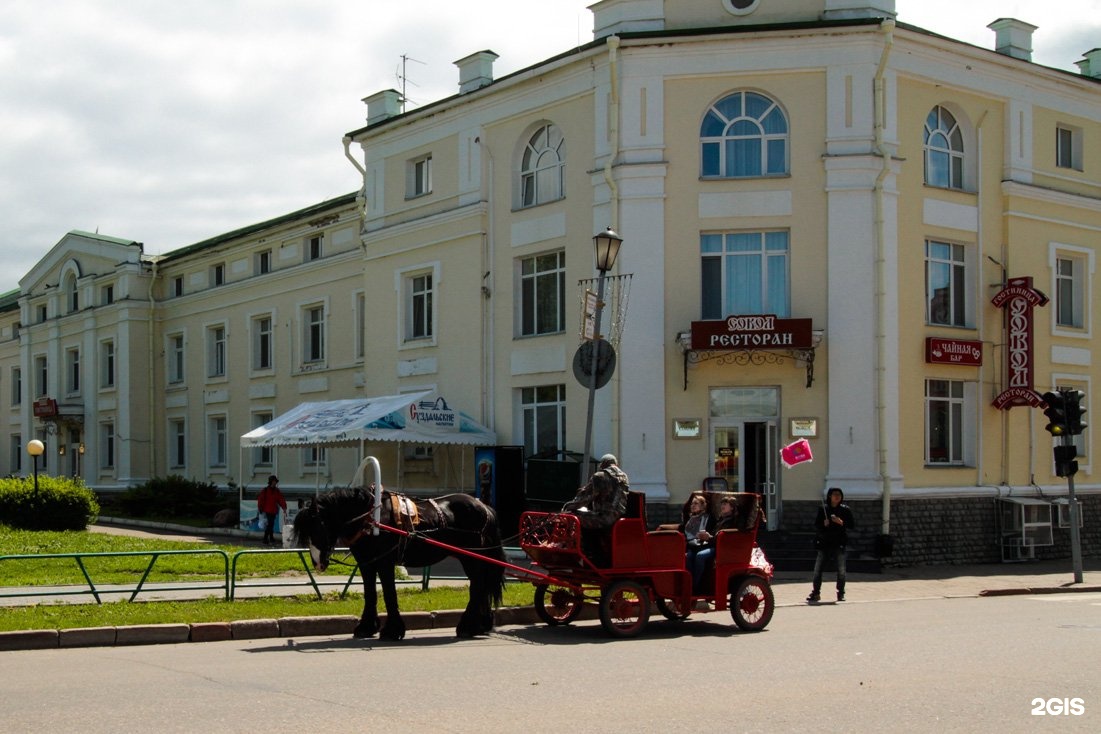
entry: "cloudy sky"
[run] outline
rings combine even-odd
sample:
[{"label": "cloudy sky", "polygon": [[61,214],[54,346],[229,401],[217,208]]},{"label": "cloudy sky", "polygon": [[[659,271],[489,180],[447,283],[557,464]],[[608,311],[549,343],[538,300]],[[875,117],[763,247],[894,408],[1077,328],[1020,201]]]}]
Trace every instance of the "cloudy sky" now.
[{"label": "cloudy sky", "polygon": [[[591,0],[187,0],[4,0],[0,5],[0,251],[8,265],[0,271],[0,294],[18,287],[18,280],[71,229],[85,230],[143,242],[147,253],[162,253],[355,190],[360,182],[342,150],[342,134],[364,125],[363,97],[386,88],[402,88],[398,78],[405,55],[406,93],[415,106],[457,93],[456,59],[487,48],[501,55],[493,69],[498,78],[592,39]],[[998,17],[1015,17],[1040,26],[1033,39],[1035,62],[1071,71],[1083,52],[1101,45],[1101,0],[1060,0],[1041,5],[1032,0],[897,0],[898,20],[989,48],[995,35],[984,26]]]}]

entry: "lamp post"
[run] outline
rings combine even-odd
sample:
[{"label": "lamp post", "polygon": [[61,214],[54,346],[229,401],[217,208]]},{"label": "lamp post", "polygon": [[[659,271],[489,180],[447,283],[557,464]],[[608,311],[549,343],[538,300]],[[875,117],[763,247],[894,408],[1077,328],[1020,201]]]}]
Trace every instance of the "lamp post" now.
[{"label": "lamp post", "polygon": [[582,465],[585,476],[581,478],[587,481],[592,448],[592,432],[598,367],[599,345],[602,340],[600,331],[606,273],[613,267],[623,240],[610,227],[593,237],[596,259],[596,267],[599,272],[596,302],[594,307],[593,328],[587,409],[586,430]]},{"label": "lamp post", "polygon": [[37,507],[38,481],[38,457],[44,453],[45,447],[44,443],[36,438],[27,443],[26,448],[27,452],[32,458],[33,466],[35,501]]}]

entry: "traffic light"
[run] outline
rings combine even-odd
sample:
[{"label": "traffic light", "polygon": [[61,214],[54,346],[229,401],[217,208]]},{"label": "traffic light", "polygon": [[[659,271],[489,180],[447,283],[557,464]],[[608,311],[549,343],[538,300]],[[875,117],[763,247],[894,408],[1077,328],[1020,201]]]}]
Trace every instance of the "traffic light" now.
[{"label": "traffic light", "polygon": [[1086,411],[1082,403],[1085,397],[1085,393],[1076,389],[1063,392],[1067,431],[1069,435],[1080,435],[1088,425],[1081,420]]},{"label": "traffic light", "polygon": [[1044,429],[1053,436],[1062,436],[1068,432],[1067,410],[1065,397],[1063,393],[1057,392],[1046,392],[1042,397],[1046,406],[1044,413],[1049,421]]},{"label": "traffic light", "polygon": [[1076,447],[1073,445],[1064,445],[1054,447],[1054,459],[1056,476],[1061,477],[1067,477],[1075,475],[1079,468],[1076,458]]}]

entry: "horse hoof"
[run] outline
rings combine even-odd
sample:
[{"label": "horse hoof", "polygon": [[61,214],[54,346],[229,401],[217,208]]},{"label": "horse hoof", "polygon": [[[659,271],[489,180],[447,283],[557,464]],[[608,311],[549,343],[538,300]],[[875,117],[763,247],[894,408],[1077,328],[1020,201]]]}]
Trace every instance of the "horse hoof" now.
[{"label": "horse hoof", "polygon": [[377,631],[377,627],[366,625],[358,625],[353,631],[353,638],[358,639],[366,639],[374,637]]}]

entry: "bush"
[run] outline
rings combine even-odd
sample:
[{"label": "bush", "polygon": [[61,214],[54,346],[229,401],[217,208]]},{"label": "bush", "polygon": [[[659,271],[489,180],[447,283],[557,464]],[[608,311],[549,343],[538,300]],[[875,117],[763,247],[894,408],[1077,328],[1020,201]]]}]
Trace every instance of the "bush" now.
[{"label": "bush", "polygon": [[86,487],[81,479],[39,475],[36,490],[34,477],[0,479],[0,522],[16,528],[35,530],[83,530],[97,519],[100,509],[94,493]]},{"label": "bush", "polygon": [[228,507],[226,496],[220,494],[217,484],[188,479],[176,474],[161,478],[154,478],[144,484],[131,487],[116,498],[122,511],[129,517],[152,517],[167,518],[210,517],[219,510]]}]

